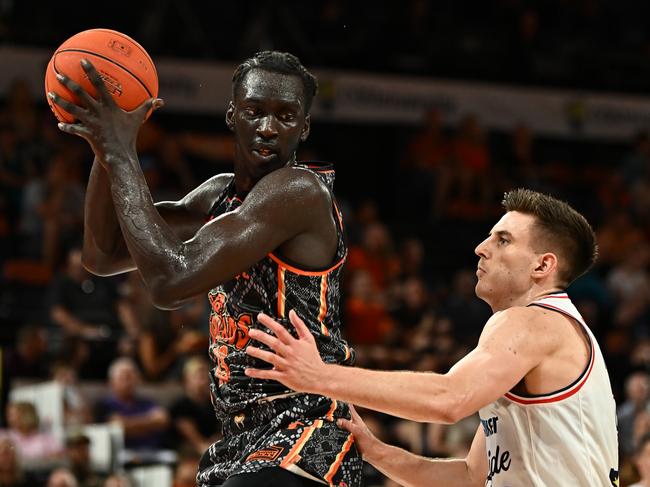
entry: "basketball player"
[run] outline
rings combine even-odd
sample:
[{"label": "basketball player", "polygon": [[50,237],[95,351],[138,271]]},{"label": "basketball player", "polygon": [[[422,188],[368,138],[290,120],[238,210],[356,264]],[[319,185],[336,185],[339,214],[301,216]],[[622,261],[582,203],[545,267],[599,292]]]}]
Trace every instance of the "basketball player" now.
[{"label": "basketball player", "polygon": [[306,328],[293,310],[290,315],[297,332],[298,340],[268,317],[259,317],[277,336],[251,330],[250,337],[272,348],[276,354],[251,346],[246,352],[273,365],[273,370],[246,370],[249,377],[278,380],[293,389],[317,393],[416,421],[453,423],[478,411],[481,422],[467,458],[454,460],[425,459],[375,440],[356,414],[352,422],[343,420],[339,423],[354,434],[366,460],[400,484],[412,486],[603,486],[617,485],[618,465],[615,406],[608,375],[598,343],[563,289],[593,265],[597,252],[594,233],[584,217],[562,201],[527,190],[516,190],[506,194],[503,203],[506,212],[475,251],[478,257],[476,294],[491,306],[494,313],[485,325],[476,348],[444,374],[405,372],[374,371],[323,363]]},{"label": "basketball player", "polygon": [[234,174],[220,174],[209,179],[179,201],[153,204],[134,149],[136,136],[148,110],[162,107],[162,99],[151,99],[130,113],[117,108],[94,67],[88,61],[81,61],[99,96],[95,99],[64,75],[58,79],[80,99],[80,106],[70,104],[53,92],[51,99],[75,117],[76,123],[59,125],[62,131],[84,137],[94,149],[95,159],[89,180],[85,210],[84,263],[94,274],[109,275],[137,269],[148,287],[154,303],[160,308],[174,308],[198,294],[207,293],[213,308],[210,318],[213,404],[224,429],[224,439],[212,445],[202,458],[196,482],[202,486],[255,486],[360,485],[362,463],[351,434],[337,427],[336,419],[350,416],[347,404],[318,395],[297,393],[274,381],[251,379],[244,374],[245,367],[264,364],[246,355],[250,330],[260,326],[255,317],[262,311],[289,326],[287,311],[295,308],[314,319],[307,321],[324,359],[333,363],[349,363],[353,356],[339,332],[339,277],[346,254],[341,217],[332,194],[334,171],[330,166],[296,163],[296,147],[309,136],[311,102],[317,90],[317,81],[292,54],[264,51],[243,62],[233,74],[233,96],[227,110],[226,123],[235,136]]}]

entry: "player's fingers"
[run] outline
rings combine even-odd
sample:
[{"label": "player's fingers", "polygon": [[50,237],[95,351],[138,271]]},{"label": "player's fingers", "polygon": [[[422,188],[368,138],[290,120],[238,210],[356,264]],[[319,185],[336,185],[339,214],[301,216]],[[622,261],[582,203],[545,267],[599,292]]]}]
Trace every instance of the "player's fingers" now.
[{"label": "player's fingers", "polygon": [[313,339],[313,336],[302,319],[298,316],[296,312],[292,309],[289,313],[289,317],[291,322],[296,330],[299,338],[309,340]]},{"label": "player's fingers", "polygon": [[338,419],[337,422],[337,426],[349,432],[354,434],[355,425],[349,420],[343,419]]},{"label": "player's fingers", "polygon": [[253,368],[246,368],[245,371],[245,375],[252,378],[261,379],[278,380],[280,375],[278,371],[274,370],[257,369]]},{"label": "player's fingers", "polygon": [[78,98],[82,101],[84,106],[87,107],[91,106],[96,102],[94,98],[84,89],[77,83],[62,73],[58,73],[56,76],[57,80]]},{"label": "player's fingers", "polygon": [[279,323],[274,320],[269,316],[261,312],[258,316],[258,321],[271,330],[283,343],[290,344],[294,339],[288,331]]},{"label": "player's fingers", "polygon": [[62,122],[57,125],[60,130],[64,132],[82,137],[87,139],[91,135],[88,129],[79,124],[75,124],[63,123]]},{"label": "player's fingers", "polygon": [[151,98],[143,102],[139,107],[135,109],[133,113],[143,119],[145,119],[147,113],[151,110],[157,110],[164,106],[164,101],[159,98]]},{"label": "player's fingers", "polygon": [[86,109],[75,104],[65,99],[60,96],[55,92],[48,92],[48,96],[52,101],[54,103],[62,108],[76,118],[79,118],[84,115],[88,111]]},{"label": "player's fingers", "polygon": [[98,95],[99,99],[107,105],[111,106],[116,104],[114,100],[110,94],[104,82],[96,69],[89,60],[85,59],[81,59],[80,63],[82,67],[88,76],[91,82],[95,88]]},{"label": "player's fingers", "polygon": [[250,356],[264,361],[278,368],[282,366],[283,361],[281,357],[274,353],[262,350],[258,348],[253,346],[246,347],[246,353]]},{"label": "player's fingers", "polygon": [[266,345],[277,353],[284,354],[286,351],[284,344],[277,338],[261,330],[250,330],[249,333],[250,338]]},{"label": "player's fingers", "polygon": [[353,405],[349,405],[350,413],[353,421],[363,423],[363,421]]}]

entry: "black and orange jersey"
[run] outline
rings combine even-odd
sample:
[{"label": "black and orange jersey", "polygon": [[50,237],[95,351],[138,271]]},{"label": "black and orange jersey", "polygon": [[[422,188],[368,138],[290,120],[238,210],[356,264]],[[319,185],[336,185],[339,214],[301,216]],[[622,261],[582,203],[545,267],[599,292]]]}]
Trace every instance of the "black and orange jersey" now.
[{"label": "black and orange jersey", "polygon": [[[230,416],[248,405],[267,397],[293,392],[277,381],[261,380],[247,377],[244,372],[247,367],[265,368],[270,365],[246,355],[245,350],[250,340],[248,332],[250,328],[263,327],[256,321],[257,313],[264,312],[284,325],[295,335],[295,331],[288,318],[289,310],[294,309],[305,322],[314,336],[323,360],[330,363],[350,364],[353,360],[353,353],[341,336],[339,307],[340,289],[340,276],[347,254],[342,219],[332,192],[335,173],[331,165],[301,163],[296,166],[311,171],[326,184],[332,194],[333,210],[337,224],[338,243],[334,261],[329,268],[317,271],[301,269],[272,252],[257,263],[231,280],[212,289],[208,295],[211,304],[210,325],[210,357],[213,362],[212,377],[212,393],[217,415],[222,418]],[[235,194],[234,179],[226,187],[214,203],[211,218],[237,209],[243,201]]]}]

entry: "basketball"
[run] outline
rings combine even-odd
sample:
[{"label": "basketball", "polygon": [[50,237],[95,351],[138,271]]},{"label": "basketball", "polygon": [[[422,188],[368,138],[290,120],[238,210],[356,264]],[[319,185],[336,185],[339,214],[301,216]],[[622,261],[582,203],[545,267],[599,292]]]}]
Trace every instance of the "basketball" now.
[{"label": "basketball", "polygon": [[76,82],[95,98],[97,93],[79,61],[85,58],[93,64],[119,107],[127,111],[135,109],[146,100],[158,96],[158,77],[154,63],[144,48],[137,42],[125,34],[109,29],[91,29],[76,34],[68,39],[56,49],[47,66],[45,77],[46,98],[53,113],[60,122],[70,123],[74,121],[73,117],[59,106],[55,105],[47,96],[47,92],[54,91],[67,100],[80,105],[80,101],[55,78],[58,73],[63,73]]}]

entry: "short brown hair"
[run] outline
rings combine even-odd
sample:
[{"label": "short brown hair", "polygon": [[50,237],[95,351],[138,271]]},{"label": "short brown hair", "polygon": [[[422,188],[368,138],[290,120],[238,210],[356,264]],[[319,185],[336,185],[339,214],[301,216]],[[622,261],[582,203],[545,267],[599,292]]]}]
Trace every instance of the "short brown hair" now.
[{"label": "short brown hair", "polygon": [[588,271],[597,259],[598,249],[594,232],[592,228],[585,218],[568,204],[553,197],[530,190],[521,188],[505,193],[502,204],[506,211],[514,211],[535,216],[536,222],[537,238],[534,239],[534,246],[547,245],[551,248],[535,249],[541,251],[552,251],[559,256],[558,275],[562,285],[566,287],[573,281]]}]

